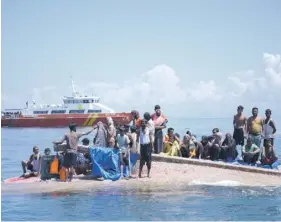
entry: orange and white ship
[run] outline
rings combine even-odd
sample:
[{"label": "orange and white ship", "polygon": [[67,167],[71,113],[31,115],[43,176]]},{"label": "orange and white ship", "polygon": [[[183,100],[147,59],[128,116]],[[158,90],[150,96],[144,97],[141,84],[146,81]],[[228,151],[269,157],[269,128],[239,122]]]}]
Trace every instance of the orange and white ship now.
[{"label": "orange and white ship", "polygon": [[7,109],[2,112],[1,123],[1,127],[66,127],[71,123],[75,123],[79,126],[93,126],[96,122],[101,121],[106,123],[106,117],[111,117],[116,125],[122,125],[129,124],[131,120],[131,116],[130,113],[117,113],[112,109],[100,103],[100,98],[96,96],[92,96],[82,95],[75,90],[75,86],[72,80],[72,96],[67,96],[63,97],[63,104],[58,105],[54,104],[49,105],[45,104],[36,105],[35,100],[30,108],[28,102],[26,102],[26,108],[22,109]]}]

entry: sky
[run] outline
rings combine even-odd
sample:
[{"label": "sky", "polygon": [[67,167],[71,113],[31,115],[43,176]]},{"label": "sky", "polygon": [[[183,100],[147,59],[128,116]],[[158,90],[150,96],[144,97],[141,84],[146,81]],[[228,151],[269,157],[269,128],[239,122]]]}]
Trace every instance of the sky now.
[{"label": "sky", "polygon": [[62,103],[62,96],[71,95],[71,75],[79,92],[90,94],[94,93],[100,96],[102,103],[121,113],[136,109],[143,113],[147,111],[153,112],[154,105],[159,104],[166,115],[184,117],[232,117],[238,105],[244,105],[246,114],[250,115],[252,107],[257,106],[260,110],[260,114],[264,116],[264,109],[271,108],[274,115],[280,115],[281,103],[281,27],[281,0],[231,0],[227,1],[221,0],[179,0],[175,1],[155,0],[132,1],[126,0],[81,1],[61,0],[2,0],[2,27],[1,108],[23,108],[26,101],[34,100],[38,103]]}]

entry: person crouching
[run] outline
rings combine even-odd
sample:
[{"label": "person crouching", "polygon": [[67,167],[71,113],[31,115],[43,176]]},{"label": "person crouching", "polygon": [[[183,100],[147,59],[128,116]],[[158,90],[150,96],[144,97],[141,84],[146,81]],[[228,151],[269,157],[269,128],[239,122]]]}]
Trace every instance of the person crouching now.
[{"label": "person crouching", "polygon": [[148,128],[147,124],[148,123],[144,120],[141,121],[140,136],[140,153],[141,155],[139,173],[139,178],[141,178],[142,170],[145,163],[146,163],[147,167],[147,177],[150,177],[151,164],[152,160],[152,156],[153,138],[153,132]]}]

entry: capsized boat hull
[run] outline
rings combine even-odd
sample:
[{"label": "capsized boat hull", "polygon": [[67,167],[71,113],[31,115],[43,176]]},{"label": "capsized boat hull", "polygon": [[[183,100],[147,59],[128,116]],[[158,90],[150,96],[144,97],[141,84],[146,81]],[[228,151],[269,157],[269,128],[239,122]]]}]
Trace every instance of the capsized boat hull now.
[{"label": "capsized boat hull", "polygon": [[107,113],[96,113],[92,114],[77,114],[69,115],[71,114],[53,115],[39,115],[35,117],[25,117],[6,119],[8,118],[1,118],[1,127],[67,127],[71,123],[75,123],[81,127],[92,126],[99,121],[106,123],[106,118],[110,116],[113,120],[115,125],[122,125],[129,124],[131,120],[131,116],[130,113],[113,113],[115,114]]}]

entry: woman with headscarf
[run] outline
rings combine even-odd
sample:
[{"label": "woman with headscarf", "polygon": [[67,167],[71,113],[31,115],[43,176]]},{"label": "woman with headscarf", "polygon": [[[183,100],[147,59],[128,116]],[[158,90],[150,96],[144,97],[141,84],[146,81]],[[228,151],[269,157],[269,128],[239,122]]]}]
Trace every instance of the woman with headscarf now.
[{"label": "woman with headscarf", "polygon": [[94,146],[101,147],[107,147],[108,140],[107,137],[107,130],[105,129],[104,125],[100,120],[97,124],[97,131],[93,141]]},{"label": "woman with headscarf", "polygon": [[114,125],[114,123],[111,117],[107,117],[106,120],[107,118],[107,128],[106,126],[107,134],[107,140],[108,144],[106,145],[110,146],[110,141],[112,141],[112,137],[114,140],[116,137],[116,129]]},{"label": "woman with headscarf", "polygon": [[190,135],[186,134],[185,134],[181,143],[180,148],[181,155],[182,157],[191,158],[195,158],[196,156],[196,151],[197,153],[196,147],[192,140],[191,139]]}]

